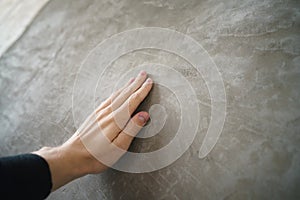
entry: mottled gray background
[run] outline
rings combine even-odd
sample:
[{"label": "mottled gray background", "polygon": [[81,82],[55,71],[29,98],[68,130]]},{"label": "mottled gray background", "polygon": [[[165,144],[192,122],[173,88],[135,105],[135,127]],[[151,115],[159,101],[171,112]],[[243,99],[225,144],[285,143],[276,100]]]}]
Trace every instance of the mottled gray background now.
[{"label": "mottled gray background", "polygon": [[[119,77],[118,67],[133,68],[137,65],[148,62],[156,62],[169,65],[184,75],[191,84],[197,93],[201,115],[198,134],[193,144],[181,158],[168,167],[151,173],[133,174],[110,170],[98,175],[90,175],[77,180],[67,185],[50,195],[49,199],[300,199],[300,173],[300,100],[300,2],[296,0],[233,0],[223,1],[190,0],[123,0],[105,1],[51,0],[37,16],[20,39],[0,58],[0,156],[32,151],[42,146],[59,145],[76,130],[73,122],[72,109],[72,89],[78,68],[87,54],[97,43],[114,34],[130,29],[150,26],[165,27],[177,30],[191,36],[201,43],[217,65],[223,77],[227,96],[227,116],[221,137],[216,146],[207,158],[200,160],[198,156],[198,150],[208,127],[210,116],[210,100],[205,83],[195,69],[179,57],[162,51],[148,50],[138,51],[120,58],[106,73],[110,80],[107,86],[114,84],[112,80]],[[148,152],[164,146],[173,137],[180,119],[178,103],[170,91],[165,88],[156,86],[145,104],[160,103],[165,105],[170,117],[165,126],[157,136],[147,139],[138,139],[134,143],[130,151]]]}]

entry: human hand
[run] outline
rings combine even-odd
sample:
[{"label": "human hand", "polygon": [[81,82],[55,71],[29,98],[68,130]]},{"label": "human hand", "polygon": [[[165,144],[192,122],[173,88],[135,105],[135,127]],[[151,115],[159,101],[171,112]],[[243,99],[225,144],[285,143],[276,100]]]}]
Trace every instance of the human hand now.
[{"label": "human hand", "polygon": [[61,146],[52,148],[46,146],[40,150],[33,153],[41,156],[46,159],[49,165],[51,173],[53,185],[52,191],[78,177],[92,173],[99,173],[111,166],[124,154],[129,147],[134,137],[146,123],[150,115],[146,112],[140,112],[131,117],[134,112],[151,90],[153,82],[150,78],[147,79],[146,71],[142,71],[137,77],[130,80],[125,86],[114,93],[97,108],[86,120],[79,128],[74,135]]}]

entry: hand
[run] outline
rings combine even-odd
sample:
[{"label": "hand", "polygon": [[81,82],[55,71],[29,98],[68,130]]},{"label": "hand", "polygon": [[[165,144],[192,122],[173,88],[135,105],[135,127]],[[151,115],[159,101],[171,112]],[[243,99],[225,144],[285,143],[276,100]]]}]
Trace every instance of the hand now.
[{"label": "hand", "polygon": [[[40,150],[32,153],[42,156],[48,162],[51,173],[53,186],[51,190],[55,190],[65,184],[79,177],[92,173],[100,173],[116,162],[126,151],[129,147],[134,137],[146,123],[150,115],[146,112],[140,112],[131,117],[135,110],[148,94],[152,87],[152,80],[148,78],[146,72],[142,71],[137,77],[132,79],[122,88],[113,94],[98,107],[86,120],[79,128],[74,135],[61,146],[52,148],[50,147],[45,147]],[[105,163],[101,162],[103,159]]]}]

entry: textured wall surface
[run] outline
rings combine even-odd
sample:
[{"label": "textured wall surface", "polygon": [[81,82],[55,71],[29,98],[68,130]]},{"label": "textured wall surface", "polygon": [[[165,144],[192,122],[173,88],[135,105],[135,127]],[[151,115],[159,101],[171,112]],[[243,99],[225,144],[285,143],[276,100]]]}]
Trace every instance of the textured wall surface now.
[{"label": "textured wall surface", "polygon": [[[193,67],[177,56],[161,51],[150,50],[138,51],[122,57],[107,70],[108,86],[113,84],[120,74],[119,67],[125,70],[146,62],[162,63],[172,67],[178,71],[190,82],[197,94],[201,114],[198,133],[192,145],[184,155],[170,166],[154,172],[142,174],[133,174],[110,170],[98,175],[90,175],[77,180],[63,187],[49,196],[49,199],[299,199],[300,171],[300,30],[300,2],[296,0],[231,0],[225,1],[185,0],[124,0],[102,1],[52,0],[38,15],[25,33],[0,59],[0,156],[32,151],[42,146],[49,146],[61,144],[76,130],[72,114],[72,90],[76,74],[82,61],[90,50],[101,41],[112,35],[129,29],[152,26],[171,28],[191,36],[202,44],[217,65],[224,81],[227,98],[227,116],[222,134],[215,148],[205,159],[198,159],[199,148],[210,122],[211,102],[207,88],[201,76]],[[178,102],[166,88],[155,87],[148,101],[165,104],[170,117],[161,132],[152,138],[135,140],[131,151],[148,152],[162,147],[172,138],[178,123]]]},{"label": "textured wall surface", "polygon": [[15,0],[2,0],[0,3],[0,57],[22,34],[26,29],[36,15],[41,9],[49,0],[33,0],[29,1]]}]

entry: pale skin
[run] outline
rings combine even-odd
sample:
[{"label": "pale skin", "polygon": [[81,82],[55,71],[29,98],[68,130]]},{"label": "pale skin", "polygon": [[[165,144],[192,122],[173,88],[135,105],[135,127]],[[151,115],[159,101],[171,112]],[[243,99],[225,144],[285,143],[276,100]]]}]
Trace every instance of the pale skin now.
[{"label": "pale skin", "polygon": [[[130,117],[124,116],[123,108],[128,109],[131,115],[146,97],[152,88],[153,82],[149,77],[147,80],[147,75],[145,71],[141,71],[137,77],[131,79],[125,86],[114,93],[95,110],[95,114],[97,122],[93,126],[100,125],[103,131],[98,134],[104,134],[106,138],[110,141],[111,145],[115,145],[124,150],[128,149],[134,137],[149,119],[149,113],[142,111]],[[41,156],[48,162],[51,173],[52,181],[52,191],[53,191],[73,180],[88,174],[101,173],[109,167],[102,163],[89,152],[83,143],[81,139],[84,133],[80,131],[86,128],[86,123],[83,123],[76,133],[62,145],[57,147],[44,147],[41,149],[32,153]],[[127,122],[124,127],[120,127],[116,122],[114,116],[126,118]],[[99,148],[100,153],[110,156],[111,152],[106,149]],[[135,125],[140,128],[132,129],[129,135],[126,127],[129,127]],[[113,160],[113,163],[117,161],[117,159]],[[88,118],[87,120],[93,120]]]}]

